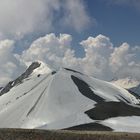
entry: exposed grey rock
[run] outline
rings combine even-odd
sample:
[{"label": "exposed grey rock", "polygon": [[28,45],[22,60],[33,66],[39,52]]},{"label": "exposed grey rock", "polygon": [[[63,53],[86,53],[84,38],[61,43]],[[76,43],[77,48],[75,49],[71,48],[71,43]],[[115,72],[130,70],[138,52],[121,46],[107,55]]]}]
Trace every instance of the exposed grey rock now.
[{"label": "exposed grey rock", "polygon": [[136,87],[132,87],[134,88],[129,89],[129,91],[133,92],[140,96],[140,84]]}]

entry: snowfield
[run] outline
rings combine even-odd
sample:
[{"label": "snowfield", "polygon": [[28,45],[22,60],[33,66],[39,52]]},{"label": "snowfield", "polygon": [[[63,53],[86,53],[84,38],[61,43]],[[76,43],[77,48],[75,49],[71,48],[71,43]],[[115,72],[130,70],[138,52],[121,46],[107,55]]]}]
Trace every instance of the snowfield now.
[{"label": "snowfield", "polygon": [[140,117],[140,108],[139,104],[140,102],[138,98],[130,93],[126,90],[120,87],[114,85],[108,82],[102,81],[73,70],[65,68],[61,68],[60,70],[56,71],[48,69],[43,68],[43,71],[41,71],[41,66],[32,70],[33,72],[29,75],[19,83],[9,88],[9,91],[0,96],[0,128],[23,128],[56,129],[64,129],[73,128],[73,130],[77,126],[88,124],[93,124],[90,128],[92,130],[95,123],[100,124],[105,127],[109,127],[113,131],[140,132],[140,127],[139,123]]}]

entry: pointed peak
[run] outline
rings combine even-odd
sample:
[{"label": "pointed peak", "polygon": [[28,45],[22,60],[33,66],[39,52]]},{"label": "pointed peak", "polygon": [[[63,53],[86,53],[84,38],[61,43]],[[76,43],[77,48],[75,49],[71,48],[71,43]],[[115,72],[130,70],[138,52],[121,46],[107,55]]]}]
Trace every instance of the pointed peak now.
[{"label": "pointed peak", "polygon": [[39,67],[36,67],[33,71],[32,75],[43,74],[47,74],[51,72],[52,71],[54,70],[52,69],[48,66],[49,65],[43,62],[39,61],[37,62],[33,62],[31,65],[34,63],[36,63],[34,65]]}]

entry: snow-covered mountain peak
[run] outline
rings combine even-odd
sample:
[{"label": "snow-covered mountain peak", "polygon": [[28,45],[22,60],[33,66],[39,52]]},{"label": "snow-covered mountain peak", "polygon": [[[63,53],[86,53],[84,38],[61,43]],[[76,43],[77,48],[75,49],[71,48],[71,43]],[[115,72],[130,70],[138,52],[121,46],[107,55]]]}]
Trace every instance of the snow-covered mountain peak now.
[{"label": "snow-covered mountain peak", "polygon": [[112,118],[117,120],[118,117],[136,116],[140,116],[139,98],[126,90],[120,87],[116,86],[111,83],[100,80],[84,74],[78,71],[68,68],[62,68],[56,71],[50,69],[49,68],[50,72],[46,71],[47,65],[42,65],[38,62],[34,62],[24,73],[11,83],[9,87],[7,86],[4,88],[8,90],[4,95],[0,96],[0,127],[5,128],[9,127],[16,128],[29,128],[52,129],[74,129],[78,127],[80,129],[86,126],[90,130],[94,129],[97,125],[106,130],[116,130],[122,127],[116,128],[110,124],[109,119]]},{"label": "snow-covered mountain peak", "polygon": [[[41,61],[36,61],[38,62],[33,62],[35,63],[40,66],[36,68],[33,70],[33,71],[32,75],[45,74],[47,74],[51,72],[52,70],[48,65]],[[32,62],[31,66],[33,64]]]},{"label": "snow-covered mountain peak", "polygon": [[40,61],[36,61],[36,62],[31,63],[24,73],[19,76],[19,77],[14,80],[9,82],[0,92],[0,95],[2,95],[6,93],[12,88],[17,85],[23,83],[23,81],[27,78],[38,75],[44,74],[44,73],[46,74],[52,71],[51,70],[48,66],[46,66],[48,65]]}]

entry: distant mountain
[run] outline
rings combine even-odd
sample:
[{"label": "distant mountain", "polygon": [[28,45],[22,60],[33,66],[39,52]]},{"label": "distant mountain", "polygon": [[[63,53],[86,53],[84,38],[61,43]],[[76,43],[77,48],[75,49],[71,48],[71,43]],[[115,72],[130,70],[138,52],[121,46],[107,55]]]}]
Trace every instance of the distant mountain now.
[{"label": "distant mountain", "polygon": [[0,103],[0,128],[22,128],[55,129],[61,129],[84,130],[96,130],[117,131],[140,132],[140,99],[137,95],[133,94],[122,88],[111,83],[100,80],[84,74],[75,70],[67,68],[62,68],[56,71],[51,69],[46,66],[48,65],[38,62],[33,62],[29,67],[23,74],[16,79],[12,81],[1,90]]},{"label": "distant mountain", "polygon": [[124,88],[130,92],[132,92],[138,95],[140,95],[140,81],[133,79],[129,77],[128,78],[120,79],[111,81],[112,83],[121,87]]}]

